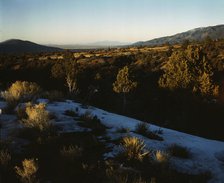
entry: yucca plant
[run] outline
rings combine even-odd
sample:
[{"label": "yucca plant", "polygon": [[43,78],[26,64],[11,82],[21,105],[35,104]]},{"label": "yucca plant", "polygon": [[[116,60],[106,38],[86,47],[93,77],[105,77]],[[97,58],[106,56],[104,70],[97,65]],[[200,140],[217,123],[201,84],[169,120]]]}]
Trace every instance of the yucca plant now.
[{"label": "yucca plant", "polygon": [[142,161],[144,157],[146,157],[149,153],[150,152],[146,150],[145,147],[144,141],[141,140],[135,137],[124,137],[122,140],[121,146],[122,148],[122,153],[127,159],[128,160],[137,160]]}]

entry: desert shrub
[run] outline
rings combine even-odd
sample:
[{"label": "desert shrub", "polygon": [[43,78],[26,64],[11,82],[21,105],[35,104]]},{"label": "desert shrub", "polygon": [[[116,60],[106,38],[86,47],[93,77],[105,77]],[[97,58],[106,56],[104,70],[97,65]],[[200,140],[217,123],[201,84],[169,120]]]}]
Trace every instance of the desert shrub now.
[{"label": "desert shrub", "polygon": [[146,181],[140,176],[140,172],[132,168],[122,167],[119,163],[112,161],[107,161],[105,162],[106,166],[105,168],[106,172],[106,176],[107,176],[109,180],[108,183],[116,182],[117,183],[144,183],[148,182]]},{"label": "desert shrub", "polygon": [[168,149],[168,150],[170,154],[171,155],[177,157],[184,158],[188,158],[190,157],[190,153],[188,149],[185,147],[175,144],[171,145]]},{"label": "desert shrub", "polygon": [[86,111],[85,113],[80,116],[80,119],[83,121],[89,121],[93,120],[93,116],[94,117],[91,113],[90,111]]},{"label": "desert shrub", "polygon": [[21,182],[26,183],[33,183],[37,182],[36,179],[36,174],[38,169],[38,165],[37,164],[34,160],[35,159],[24,159],[22,163],[22,167],[15,166],[16,173],[19,175]]},{"label": "desert shrub", "polygon": [[13,103],[17,101],[24,100],[30,100],[36,95],[40,92],[40,88],[37,84],[33,82],[21,81],[17,81],[11,85],[8,89],[8,90],[2,93],[2,97],[9,103]]},{"label": "desert shrub", "polygon": [[99,134],[101,134],[105,132],[106,128],[106,126],[101,123],[100,119],[98,119],[96,115],[94,116],[88,111],[87,111],[82,115],[80,116],[80,120],[83,122],[78,123],[81,125],[79,126],[90,128],[92,129],[94,133]]},{"label": "desert shrub", "polygon": [[22,119],[24,119],[28,117],[26,112],[26,108],[29,106],[32,106],[32,104],[33,103],[29,102],[24,105],[18,105],[16,109],[16,112],[17,118],[21,120]]},{"label": "desert shrub", "polygon": [[163,140],[164,139],[155,133],[149,130],[148,125],[146,123],[142,122],[141,122],[137,124],[135,130],[135,132],[144,136],[151,139],[159,140]]},{"label": "desert shrub", "polygon": [[147,135],[149,131],[147,124],[143,122],[141,122],[137,124],[135,130],[136,132],[145,136],[147,136]]},{"label": "desert shrub", "polygon": [[79,116],[78,115],[75,111],[71,110],[67,110],[64,112],[64,116],[65,115],[73,117]]},{"label": "desert shrub", "polygon": [[26,110],[25,111],[28,117],[26,118],[28,119],[22,119],[22,123],[25,124],[23,125],[29,128],[35,128],[41,131],[48,129],[51,125],[49,121],[50,120],[49,113],[50,112],[46,111],[46,104],[42,103],[41,103],[33,105],[31,104],[30,104],[26,106]]},{"label": "desert shrub", "polygon": [[149,151],[146,150],[145,147],[144,141],[141,140],[135,137],[125,137],[122,139],[121,148],[122,148],[121,153],[120,155],[124,156],[127,160],[133,160],[142,161],[145,157],[149,155]]},{"label": "desert shrub", "polygon": [[155,153],[155,160],[160,163],[168,163],[169,159],[169,154],[168,153],[163,151],[157,150]]},{"label": "desert shrub", "polygon": [[0,166],[4,166],[4,167],[8,166],[11,160],[11,155],[7,149],[1,149],[0,152]]},{"label": "desert shrub", "polygon": [[118,127],[116,131],[119,133],[129,133],[130,131],[130,129],[129,128],[121,127],[119,129]]},{"label": "desert shrub", "polygon": [[81,157],[82,155],[83,149],[77,146],[69,145],[71,146],[63,146],[63,147],[60,151],[61,156],[67,160],[73,160]]},{"label": "desert shrub", "polygon": [[44,92],[42,97],[45,98],[49,99],[49,101],[59,101],[63,100],[64,96],[63,92],[57,90],[54,90],[50,91]]}]

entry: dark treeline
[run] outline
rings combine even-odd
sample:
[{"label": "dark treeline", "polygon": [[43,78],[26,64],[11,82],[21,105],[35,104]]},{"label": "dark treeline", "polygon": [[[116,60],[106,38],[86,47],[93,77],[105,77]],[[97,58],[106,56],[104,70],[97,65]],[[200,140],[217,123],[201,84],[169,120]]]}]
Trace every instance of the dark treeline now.
[{"label": "dark treeline", "polygon": [[[95,51],[88,51],[76,58],[74,57],[72,52],[66,51],[64,53],[52,53],[56,55],[62,54],[63,58],[53,59],[47,54],[41,54],[37,55],[25,54],[20,56],[10,55],[0,55],[0,74],[1,90],[5,89],[17,80],[37,82],[45,91],[51,91],[56,90],[61,92],[65,96],[88,105],[93,105],[117,113],[123,114],[166,127],[206,137],[217,139],[224,139],[224,132],[223,115],[224,107],[223,103],[224,59],[224,40],[214,41],[207,39],[201,43],[191,43],[187,41],[181,45],[165,45],[166,50],[153,49],[147,52],[143,52],[144,47],[128,55],[119,56],[115,54],[111,56],[98,56],[86,57],[85,54]],[[128,79],[137,83],[136,87],[131,91],[126,93],[126,107],[125,112],[122,106],[123,94],[114,91],[113,85],[119,71],[126,66],[128,67]],[[41,57],[46,57],[46,59],[38,59]],[[122,48],[118,51],[122,52]]]}]

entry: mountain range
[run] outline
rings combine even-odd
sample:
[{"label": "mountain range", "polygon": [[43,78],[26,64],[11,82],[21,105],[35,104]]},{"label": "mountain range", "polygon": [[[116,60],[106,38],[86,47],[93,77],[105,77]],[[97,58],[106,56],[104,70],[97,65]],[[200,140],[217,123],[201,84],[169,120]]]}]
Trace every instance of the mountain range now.
[{"label": "mountain range", "polygon": [[184,32],[169,36],[158,38],[153,39],[148,41],[143,41],[137,42],[132,45],[137,46],[153,46],[160,45],[168,43],[171,44],[175,44],[184,42],[185,40],[194,41],[201,41],[205,39],[207,37],[209,37],[214,40],[216,39],[220,39],[224,38],[224,25],[218,25],[216,26],[202,27],[194,29]]},{"label": "mountain range", "polygon": [[164,44],[168,43],[171,44],[175,44],[184,42],[185,40],[194,41],[201,41],[205,39],[207,37],[209,37],[214,40],[219,39],[223,39],[224,37],[224,25],[218,25],[216,26],[202,27],[194,29],[184,32],[173,35],[154,39],[147,41],[142,41],[131,44],[112,41],[106,41],[86,44],[72,45],[74,44],[68,45],[49,45],[49,46],[37,44],[29,41],[25,41],[17,39],[11,39],[0,43],[0,53],[10,53],[14,54],[21,53],[31,53],[50,52],[54,52],[63,51],[63,49],[86,49],[105,48],[110,47],[133,46],[155,46]]}]

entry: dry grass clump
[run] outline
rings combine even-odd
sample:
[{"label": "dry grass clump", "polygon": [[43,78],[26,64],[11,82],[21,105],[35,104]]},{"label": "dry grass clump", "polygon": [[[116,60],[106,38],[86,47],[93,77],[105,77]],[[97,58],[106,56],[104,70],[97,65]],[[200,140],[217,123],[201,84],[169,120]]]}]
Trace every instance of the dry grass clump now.
[{"label": "dry grass clump", "polygon": [[90,111],[86,111],[85,113],[80,116],[80,119],[83,121],[87,121],[85,122],[93,120],[94,116],[92,115]]},{"label": "dry grass clump", "polygon": [[64,97],[64,96],[63,92],[57,90],[53,90],[51,91],[47,91],[43,93],[42,97],[45,98],[46,98],[50,101],[62,101]]},{"label": "dry grass clump", "polygon": [[143,122],[141,122],[137,124],[135,130],[135,132],[144,136],[148,138],[157,140],[162,141],[163,139],[162,137],[151,131],[149,129],[147,124]]},{"label": "dry grass clump", "polygon": [[97,134],[101,134],[105,132],[106,128],[106,126],[102,124],[100,119],[95,115],[95,116],[90,113],[92,112],[87,111],[82,115],[80,117],[81,122],[79,124],[80,126],[88,128],[91,128],[93,132]]},{"label": "dry grass clump", "polygon": [[130,131],[130,129],[125,127],[121,127],[117,128],[116,132],[121,133],[129,133]]},{"label": "dry grass clump", "polygon": [[11,155],[7,149],[1,149],[0,152],[0,166],[5,166],[9,165],[9,164],[11,160]]},{"label": "dry grass clump", "polygon": [[145,135],[143,136],[147,136],[148,132],[149,132],[148,125],[146,123],[142,122],[141,122],[137,124],[136,127],[135,131],[140,134]]},{"label": "dry grass clump", "polygon": [[37,104],[33,105],[29,103],[30,104],[27,104],[25,111],[27,115],[27,119],[22,119],[22,122],[26,127],[31,128],[35,128],[41,131],[42,131],[49,128],[51,125],[49,121],[50,121],[50,118],[49,113],[50,112],[46,111],[46,104],[42,103]]},{"label": "dry grass clump", "polygon": [[149,155],[149,151],[146,150],[145,147],[144,141],[141,140],[135,137],[124,137],[121,144],[122,150],[121,154],[128,160],[135,160],[142,161],[145,156]]},{"label": "dry grass clump", "polygon": [[73,160],[81,157],[82,155],[83,149],[80,147],[71,145],[69,146],[63,146],[63,147],[60,151],[61,156],[66,159],[69,160]]},{"label": "dry grass clump", "polygon": [[24,159],[22,163],[22,167],[15,166],[15,170],[18,175],[19,175],[21,182],[26,183],[35,183],[37,182],[36,178],[36,174],[38,169],[38,164],[33,160],[35,159]]},{"label": "dry grass clump", "polygon": [[168,153],[163,151],[157,150],[155,153],[155,160],[160,163],[168,163],[170,157]]},{"label": "dry grass clump", "polygon": [[181,158],[186,158],[184,159],[190,158],[190,154],[189,150],[185,147],[181,146],[177,144],[175,144],[171,145],[168,149],[169,153],[173,156]]},{"label": "dry grass clump", "polygon": [[69,116],[74,117],[78,116],[78,113],[76,111],[72,110],[67,110],[64,112],[64,116],[65,115]]}]

